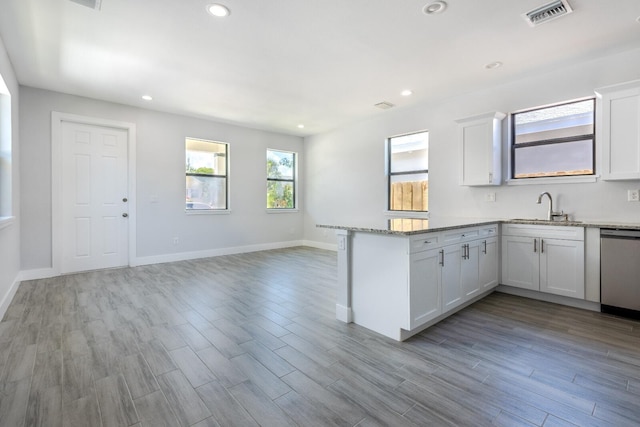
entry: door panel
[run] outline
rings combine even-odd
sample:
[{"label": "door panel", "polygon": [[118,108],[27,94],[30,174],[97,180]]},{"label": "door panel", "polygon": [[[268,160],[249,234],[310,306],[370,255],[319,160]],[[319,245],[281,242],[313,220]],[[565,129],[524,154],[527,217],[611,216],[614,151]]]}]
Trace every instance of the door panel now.
[{"label": "door panel", "polygon": [[504,236],[502,239],[503,258],[502,263],[502,278],[503,284],[526,289],[536,290],[540,290],[539,281],[539,239],[530,237],[508,236]]},{"label": "door panel", "polygon": [[128,219],[122,215],[128,212],[127,206],[123,199],[127,196],[128,184],[127,131],[125,130],[62,121],[62,189],[61,193],[62,217],[62,248],[61,271],[63,273],[114,267],[128,265]]}]

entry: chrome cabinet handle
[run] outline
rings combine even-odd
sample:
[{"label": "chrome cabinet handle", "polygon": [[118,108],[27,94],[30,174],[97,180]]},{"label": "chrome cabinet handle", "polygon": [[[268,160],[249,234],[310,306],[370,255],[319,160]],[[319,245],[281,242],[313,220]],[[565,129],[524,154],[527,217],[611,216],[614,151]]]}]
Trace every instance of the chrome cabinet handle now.
[{"label": "chrome cabinet handle", "polygon": [[441,259],[439,263],[442,266],[444,266],[444,250],[440,250],[439,253],[441,257]]},{"label": "chrome cabinet handle", "polygon": [[487,240],[483,241],[484,248],[483,249],[483,253],[486,254],[487,254],[487,241],[485,241]]},{"label": "chrome cabinet handle", "polygon": [[537,239],[534,239],[534,253],[538,252],[537,251]]},{"label": "chrome cabinet handle", "polygon": [[545,240],[541,239],[541,253],[544,253],[544,241]]}]

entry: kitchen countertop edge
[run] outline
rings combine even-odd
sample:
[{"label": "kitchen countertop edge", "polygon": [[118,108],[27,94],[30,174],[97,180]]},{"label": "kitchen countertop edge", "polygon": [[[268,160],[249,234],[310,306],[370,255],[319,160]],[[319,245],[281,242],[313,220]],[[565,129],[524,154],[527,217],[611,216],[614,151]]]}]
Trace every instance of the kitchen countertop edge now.
[{"label": "kitchen countertop edge", "polygon": [[518,219],[469,219],[467,223],[464,218],[458,218],[459,223],[432,228],[408,231],[396,231],[387,229],[321,224],[316,225],[317,228],[331,229],[380,234],[403,236],[407,236],[451,230],[470,227],[494,224],[513,224],[534,225],[557,226],[567,226],[589,228],[608,228],[634,230],[640,230],[640,224],[591,221],[553,221]]}]

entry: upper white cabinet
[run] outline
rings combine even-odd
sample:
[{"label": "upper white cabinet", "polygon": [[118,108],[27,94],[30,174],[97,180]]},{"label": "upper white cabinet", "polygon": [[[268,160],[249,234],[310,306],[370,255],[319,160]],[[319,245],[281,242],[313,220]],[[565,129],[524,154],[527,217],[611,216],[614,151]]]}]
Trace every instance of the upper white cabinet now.
[{"label": "upper white cabinet", "polygon": [[601,88],[595,91],[598,98],[596,118],[597,122],[596,126],[597,138],[602,147],[602,161],[601,174],[603,180],[631,180],[640,179],[640,80]]},{"label": "upper white cabinet", "polygon": [[506,115],[500,112],[492,112],[455,121],[459,127],[459,134],[461,159],[460,176],[460,184],[467,186],[501,185],[501,172],[502,122]]}]

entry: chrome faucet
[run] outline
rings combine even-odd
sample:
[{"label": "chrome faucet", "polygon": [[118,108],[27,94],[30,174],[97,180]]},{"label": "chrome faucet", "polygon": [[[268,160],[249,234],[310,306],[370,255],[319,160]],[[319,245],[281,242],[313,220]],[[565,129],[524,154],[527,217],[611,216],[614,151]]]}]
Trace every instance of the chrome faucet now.
[{"label": "chrome faucet", "polygon": [[564,216],[564,215],[563,211],[559,212],[554,212],[553,209],[553,203],[552,196],[547,192],[543,192],[538,196],[536,204],[541,204],[542,200],[542,197],[546,195],[548,197],[549,201],[549,206],[547,218],[548,221],[552,221],[555,217],[559,217]]}]

